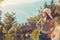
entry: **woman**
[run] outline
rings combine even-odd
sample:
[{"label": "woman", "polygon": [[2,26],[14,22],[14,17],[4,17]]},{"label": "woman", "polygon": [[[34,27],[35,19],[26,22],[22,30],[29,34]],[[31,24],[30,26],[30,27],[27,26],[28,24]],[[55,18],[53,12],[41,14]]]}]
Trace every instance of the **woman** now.
[{"label": "woman", "polygon": [[43,10],[42,15],[43,18],[38,21],[37,24],[37,28],[40,35],[39,36],[39,40],[51,40],[51,34],[54,30],[55,29],[55,25],[53,19],[53,17],[51,15],[51,10],[48,8],[47,8]]}]

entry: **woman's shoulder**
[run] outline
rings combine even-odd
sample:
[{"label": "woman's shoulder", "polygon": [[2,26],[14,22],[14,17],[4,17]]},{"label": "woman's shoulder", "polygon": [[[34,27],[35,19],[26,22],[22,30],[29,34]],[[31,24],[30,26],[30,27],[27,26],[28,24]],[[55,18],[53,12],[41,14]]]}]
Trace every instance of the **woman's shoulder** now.
[{"label": "woman's shoulder", "polygon": [[39,18],[39,22],[43,22],[44,21],[42,17],[40,20]]}]

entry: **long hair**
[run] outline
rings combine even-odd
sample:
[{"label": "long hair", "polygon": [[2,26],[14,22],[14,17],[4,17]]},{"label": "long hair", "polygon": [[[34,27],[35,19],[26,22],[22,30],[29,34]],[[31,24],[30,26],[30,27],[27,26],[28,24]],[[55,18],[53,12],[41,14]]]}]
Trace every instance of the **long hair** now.
[{"label": "long hair", "polygon": [[46,19],[48,20],[49,18],[51,20],[50,16],[46,13],[47,17]]}]

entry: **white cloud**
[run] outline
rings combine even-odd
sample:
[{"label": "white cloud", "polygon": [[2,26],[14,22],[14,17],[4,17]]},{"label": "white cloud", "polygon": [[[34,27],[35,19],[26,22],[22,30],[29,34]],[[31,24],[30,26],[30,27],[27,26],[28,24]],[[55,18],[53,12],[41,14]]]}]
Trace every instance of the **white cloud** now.
[{"label": "white cloud", "polygon": [[36,2],[41,0],[4,0],[4,1],[2,5],[3,6],[11,4],[15,4],[24,3],[31,3]]}]

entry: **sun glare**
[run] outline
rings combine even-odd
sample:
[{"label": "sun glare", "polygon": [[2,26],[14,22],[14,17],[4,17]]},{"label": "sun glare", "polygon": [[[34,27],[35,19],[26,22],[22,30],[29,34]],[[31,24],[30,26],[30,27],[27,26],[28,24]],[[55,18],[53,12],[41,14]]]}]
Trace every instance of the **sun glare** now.
[{"label": "sun glare", "polygon": [[0,3],[4,1],[5,0],[0,0]]},{"label": "sun glare", "polygon": [[40,0],[0,0],[1,7],[2,6],[7,6],[5,5],[15,4],[26,3],[33,3],[38,1]]},{"label": "sun glare", "polygon": [[0,5],[1,7],[4,0],[0,0]]}]

